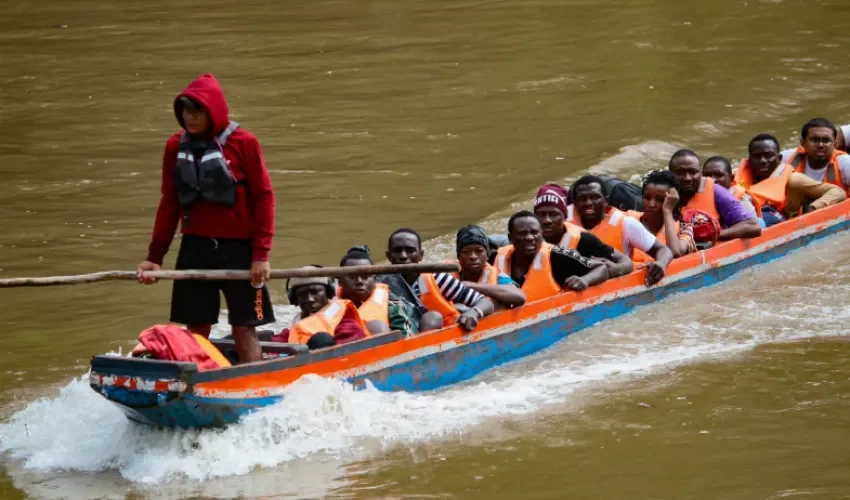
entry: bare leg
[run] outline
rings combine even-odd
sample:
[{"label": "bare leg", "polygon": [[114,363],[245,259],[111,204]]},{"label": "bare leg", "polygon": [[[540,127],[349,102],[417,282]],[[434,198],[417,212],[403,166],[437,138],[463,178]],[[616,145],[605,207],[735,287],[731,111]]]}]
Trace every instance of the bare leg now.
[{"label": "bare leg", "polygon": [[422,315],[420,322],[420,332],[435,330],[443,327],[443,318],[441,314],[435,311],[429,311]]},{"label": "bare leg", "polygon": [[232,333],[236,349],[241,363],[245,363],[262,360],[262,351],[256,334],[255,327],[249,326],[232,326]]},{"label": "bare leg", "polygon": [[371,335],[375,335],[389,332],[390,330],[386,323],[380,320],[372,320],[367,323],[366,327],[368,331]]},{"label": "bare leg", "polygon": [[206,324],[208,325],[187,325],[186,328],[191,332],[202,336],[208,339],[210,334],[212,325]]}]

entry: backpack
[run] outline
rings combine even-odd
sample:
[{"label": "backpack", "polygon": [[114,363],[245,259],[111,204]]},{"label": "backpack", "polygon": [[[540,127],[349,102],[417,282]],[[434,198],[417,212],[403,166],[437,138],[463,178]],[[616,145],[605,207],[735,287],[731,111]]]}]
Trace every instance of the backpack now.
[{"label": "backpack", "polygon": [[[642,188],[634,184],[622,180],[612,176],[599,176],[603,179],[608,195],[608,205],[623,211],[632,210],[642,212]],[[574,189],[571,187],[568,194],[568,204],[573,204]]]}]

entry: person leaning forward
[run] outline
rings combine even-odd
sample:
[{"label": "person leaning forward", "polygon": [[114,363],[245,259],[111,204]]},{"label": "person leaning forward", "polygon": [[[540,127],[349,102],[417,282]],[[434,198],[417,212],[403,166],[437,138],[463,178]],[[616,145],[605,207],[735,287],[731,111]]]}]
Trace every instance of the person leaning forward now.
[{"label": "person leaning forward", "polygon": [[257,138],[228,117],[228,107],[221,86],[211,74],[205,74],[193,81],[174,101],[174,113],[183,130],[168,138],[163,159],[161,195],[147,258],[137,268],[140,283],[151,284],[157,280],[144,277],[142,272],[160,269],[179,222],[183,235],[176,263],[176,269],[251,269],[252,281],[176,280],[173,285],[170,322],[185,324],[193,333],[208,337],[212,326],[218,321],[221,291],[227,304],[229,321],[240,361],[245,362],[260,360],[262,355],[254,327],[275,321],[269,294],[265,285],[270,276],[269,256],[273,237],[275,198]]},{"label": "person leaning forward", "polygon": [[[508,275],[520,285],[529,302],[553,296],[565,289],[581,291],[591,286],[605,281],[609,278],[608,267],[603,261],[593,260],[581,255],[577,250],[553,245],[543,241],[541,225],[536,215],[529,210],[521,210],[510,217],[508,224],[508,233],[512,244],[500,249],[496,258],[496,266],[499,271]],[[610,247],[609,257],[615,251]]]},{"label": "person leaning forward", "polygon": [[488,263],[490,241],[483,228],[477,225],[468,225],[458,231],[456,237],[456,246],[458,261],[462,271],[453,274],[455,278],[462,281],[465,286],[490,298],[497,307],[501,308],[522,306],[526,300],[525,295],[519,287],[507,274],[499,272],[494,266]]},{"label": "person leaning forward", "polygon": [[796,149],[787,150],[782,152],[782,162],[788,163],[798,171],[815,180],[839,186],[846,192],[850,191],[850,156],[837,146],[839,132],[844,139],[842,147],[846,148],[846,139],[840,131],[828,120],[821,118],[810,119],[802,128],[800,142]]}]

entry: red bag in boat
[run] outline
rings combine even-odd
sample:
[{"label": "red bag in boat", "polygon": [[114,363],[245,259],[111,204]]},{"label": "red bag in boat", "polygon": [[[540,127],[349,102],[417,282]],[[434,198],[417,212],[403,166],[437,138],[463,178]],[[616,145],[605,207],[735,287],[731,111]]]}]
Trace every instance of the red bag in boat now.
[{"label": "red bag in boat", "polygon": [[693,225],[694,231],[694,240],[698,243],[712,243],[716,242],[721,231],[721,226],[718,220],[705,212],[695,209],[682,210],[682,220]]},{"label": "red bag in boat", "polygon": [[147,329],[140,334],[138,339],[155,359],[196,363],[199,371],[215,369],[220,367],[219,363],[213,360],[189,331],[177,325],[156,325]]}]

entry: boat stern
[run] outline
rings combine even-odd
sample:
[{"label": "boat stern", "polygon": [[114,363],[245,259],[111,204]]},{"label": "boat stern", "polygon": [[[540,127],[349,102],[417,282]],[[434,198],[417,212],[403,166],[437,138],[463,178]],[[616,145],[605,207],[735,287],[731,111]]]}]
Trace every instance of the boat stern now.
[{"label": "boat stern", "polygon": [[102,355],[92,358],[90,378],[90,385],[93,390],[114,404],[126,414],[129,419],[144,424],[158,426],[194,427],[197,420],[196,413],[199,409],[188,407],[186,399],[193,394],[191,379],[199,371],[194,363],[165,361]]}]

